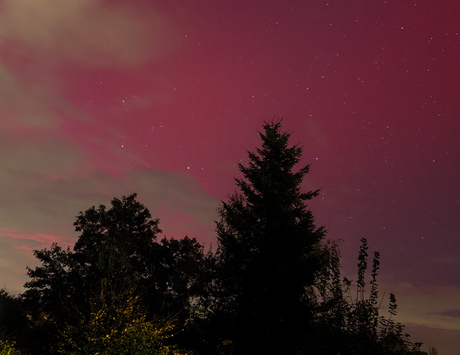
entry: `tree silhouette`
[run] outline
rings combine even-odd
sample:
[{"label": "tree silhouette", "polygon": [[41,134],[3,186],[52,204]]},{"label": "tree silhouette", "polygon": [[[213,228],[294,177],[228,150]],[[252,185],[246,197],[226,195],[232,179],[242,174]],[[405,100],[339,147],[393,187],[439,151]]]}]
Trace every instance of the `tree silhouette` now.
[{"label": "tree silhouette", "polygon": [[76,231],[82,233],[72,249],[64,249],[55,243],[48,249],[33,251],[42,265],[28,271],[30,281],[25,284],[26,290],[22,297],[34,325],[36,335],[41,334],[37,338],[43,341],[35,347],[45,349],[58,341],[56,335],[61,328],[81,329],[82,316],[86,325],[94,310],[94,295],[107,294],[122,296],[128,290],[137,296],[141,296],[139,301],[145,312],[147,319],[160,318],[166,319],[173,315],[178,321],[178,328],[182,329],[193,311],[193,306],[203,287],[199,286],[206,258],[203,248],[196,240],[186,237],[180,240],[168,239],[157,240],[157,234],[161,233],[158,219],[153,219],[147,208],[136,200],[136,194],[120,198],[113,198],[110,210],[103,205],[97,208],[93,207],[79,214],[74,224]]},{"label": "tree silhouette", "polygon": [[0,289],[0,354],[19,354],[19,351],[16,350],[17,346],[16,344],[23,345],[27,339],[27,320],[26,315],[22,308],[20,299],[17,297],[12,295],[4,289]]},{"label": "tree silhouette", "polygon": [[302,192],[301,185],[309,169],[309,165],[294,171],[302,153],[302,148],[296,145],[290,147],[290,134],[281,131],[281,121],[265,123],[264,132],[260,134],[262,145],[255,153],[249,152],[249,166],[238,165],[245,179],[235,179],[239,190],[222,203],[219,210],[220,219],[217,223],[218,251],[219,302],[214,313],[226,320],[227,328],[222,330],[225,341],[238,354],[258,354],[263,353],[292,354],[306,329],[310,318],[309,302],[305,295],[305,288],[314,283],[321,261],[316,252],[324,235],[324,230],[315,226],[312,214],[305,203],[317,195],[318,191]]},{"label": "tree silhouette", "polygon": [[[393,293],[389,298],[389,317],[381,316],[377,277],[380,265],[380,253],[374,252],[370,273],[371,279],[367,285],[368,255],[367,239],[362,238],[359,252],[356,284],[340,275],[340,249],[337,241],[324,241],[324,227],[317,227],[307,202],[318,195],[318,190],[303,192],[302,185],[310,166],[296,168],[301,159],[302,147],[290,144],[290,134],[281,130],[281,120],[264,123],[260,137],[263,144],[254,152],[248,152],[249,158],[247,165],[238,164],[243,177],[236,180],[237,191],[218,207],[219,218],[216,224],[218,243],[217,251],[205,253],[203,245],[188,237],[178,240],[157,237],[161,232],[158,219],[153,219],[147,208],[136,200],[137,194],[112,199],[109,210],[103,204],[79,213],[73,226],[80,235],[73,249],[63,248],[57,244],[33,253],[42,265],[27,271],[30,278],[20,299],[13,299],[5,291],[0,291],[0,305],[23,305],[29,319],[30,330],[21,331],[21,337],[11,336],[12,327],[25,327],[24,323],[0,322],[4,336],[0,346],[13,353],[15,347],[31,354],[59,353],[174,353],[183,348],[193,349],[195,354],[336,354],[411,355],[422,354],[419,343],[411,343],[403,325],[395,322],[397,303]],[[21,309],[16,309],[18,314],[25,319]]]},{"label": "tree silhouette", "polygon": [[104,287],[104,283],[108,283],[113,287],[119,287],[126,288],[128,282],[136,284],[143,283],[151,278],[153,273],[151,258],[155,252],[157,235],[161,232],[158,219],[153,219],[148,209],[136,200],[137,195],[133,194],[121,199],[114,198],[111,202],[112,206],[108,211],[103,204],[97,209],[93,207],[84,212],[80,212],[74,225],[77,232],[82,232],[74,247],[75,255],[79,263],[85,265],[86,277],[102,283],[101,285],[93,284],[95,288]]},{"label": "tree silhouette", "polygon": [[327,355],[346,354],[405,355],[418,355],[427,354],[419,350],[422,343],[412,343],[408,334],[404,332],[404,326],[400,323],[396,323],[394,319],[397,313],[397,304],[395,295],[390,293],[389,298],[388,317],[381,315],[379,297],[377,278],[380,264],[380,254],[376,251],[373,255],[369,296],[366,296],[366,274],[368,266],[368,240],[362,237],[358,255],[358,268],[356,286],[356,292],[352,292],[352,282],[346,278],[341,279],[340,272],[340,256],[337,243],[331,241],[323,251],[330,254],[325,259],[330,264],[322,270],[313,289],[318,302],[315,317],[316,326],[312,332],[307,335],[308,350]]}]

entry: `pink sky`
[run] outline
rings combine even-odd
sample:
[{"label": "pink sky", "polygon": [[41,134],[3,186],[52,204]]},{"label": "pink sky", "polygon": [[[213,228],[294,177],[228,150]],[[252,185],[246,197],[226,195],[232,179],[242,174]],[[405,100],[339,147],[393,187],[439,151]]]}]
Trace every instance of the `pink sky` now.
[{"label": "pink sky", "polygon": [[460,331],[460,296],[459,259],[460,171],[460,4],[455,1],[292,1],[288,3],[277,1],[102,1],[0,0],[0,245],[0,285],[13,292],[21,292],[27,266],[36,265],[31,250],[49,247],[53,241],[72,246],[78,236],[72,226],[78,212],[134,192],[160,222],[164,235],[179,238],[188,235],[215,247],[214,222],[218,203],[235,189],[233,178],[240,177],[236,163],[246,161],[246,152],[260,145],[257,133],[265,119],[284,116],[284,128],[293,132],[292,140],[304,147],[303,163],[312,163],[304,188],[321,188],[322,193],[310,206],[319,223],[328,229],[328,238],[341,239],[344,273],[354,277],[360,237],[368,238],[371,249],[382,252],[380,287],[396,294],[400,308],[399,320],[409,326],[416,340],[435,347],[444,355],[457,352],[455,335]]}]

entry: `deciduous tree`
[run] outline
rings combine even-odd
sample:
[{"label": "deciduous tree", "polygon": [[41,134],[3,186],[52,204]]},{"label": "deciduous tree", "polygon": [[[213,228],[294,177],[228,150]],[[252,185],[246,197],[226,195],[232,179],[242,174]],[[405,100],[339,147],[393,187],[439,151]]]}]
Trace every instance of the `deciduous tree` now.
[{"label": "deciduous tree", "polygon": [[91,311],[88,316],[75,310],[78,322],[71,324],[66,323],[59,331],[59,341],[55,347],[56,352],[64,354],[113,354],[122,355],[147,354],[166,355],[181,354],[175,346],[165,344],[174,334],[175,320],[148,320],[141,305],[139,296],[130,289],[123,292],[110,290],[110,285],[90,298]]},{"label": "deciduous tree", "polygon": [[165,319],[173,315],[178,319],[178,326],[181,330],[192,312],[192,306],[201,292],[201,277],[206,259],[203,246],[194,239],[186,238],[178,240],[164,238],[159,242],[156,237],[160,232],[158,219],[153,219],[147,208],[136,200],[136,194],[112,199],[110,210],[103,205],[80,212],[74,224],[76,230],[80,235],[73,249],[64,249],[55,243],[48,249],[38,250],[33,252],[42,264],[34,269],[28,268],[29,282],[25,283],[26,291],[22,297],[34,324],[36,332],[43,340],[42,349],[56,341],[57,330],[65,326],[71,329],[80,329],[82,314],[86,324],[93,313],[94,294],[108,293],[121,295],[127,290],[131,290],[136,294],[142,296],[140,301],[148,319],[156,317]]}]

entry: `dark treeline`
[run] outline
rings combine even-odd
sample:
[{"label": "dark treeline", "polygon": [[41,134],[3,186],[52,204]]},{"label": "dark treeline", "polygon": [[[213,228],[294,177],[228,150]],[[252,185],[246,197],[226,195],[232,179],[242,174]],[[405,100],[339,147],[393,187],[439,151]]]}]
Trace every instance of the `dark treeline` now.
[{"label": "dark treeline", "polygon": [[[56,244],[34,253],[41,266],[26,269],[30,280],[25,284],[25,293],[14,297],[5,291],[0,291],[0,354],[326,354],[422,354],[419,344],[411,342],[402,325],[395,321],[397,306],[395,295],[391,294],[385,300],[378,290],[379,253],[375,253],[369,262],[367,240],[363,239],[358,255],[357,277],[354,282],[341,276],[338,242],[325,240],[325,228],[317,226],[306,202],[318,195],[318,191],[303,192],[301,186],[310,166],[296,169],[302,153],[301,147],[289,143],[290,134],[281,131],[281,122],[268,122],[260,134],[262,146],[254,152],[250,152],[247,166],[239,165],[243,178],[236,179],[237,191],[218,207],[219,218],[216,224],[218,244],[216,250],[207,251],[197,240],[186,237],[180,240],[160,238],[159,220],[153,218],[147,208],[136,200],[136,194],[113,199],[109,210],[105,206],[93,207],[79,214],[74,225],[80,236],[72,249],[65,249]],[[379,310],[382,301],[388,302],[389,312],[384,317]]]}]

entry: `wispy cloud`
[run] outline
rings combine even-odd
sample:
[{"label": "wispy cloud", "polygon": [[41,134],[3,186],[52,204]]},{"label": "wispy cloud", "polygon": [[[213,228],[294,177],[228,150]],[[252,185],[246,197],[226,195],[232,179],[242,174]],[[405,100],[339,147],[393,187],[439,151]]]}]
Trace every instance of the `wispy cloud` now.
[{"label": "wispy cloud", "polygon": [[129,2],[114,2],[83,0],[67,2],[48,0],[35,1],[31,0],[5,0],[2,4],[2,10],[0,16],[0,42],[9,42],[19,56],[27,51],[50,63],[54,63],[60,59],[90,66],[131,65],[140,63],[146,60],[164,55],[170,48],[174,31],[168,20],[148,6],[140,7]]},{"label": "wispy cloud", "polygon": [[391,287],[391,291],[396,295],[398,301],[399,309],[397,320],[405,324],[415,324],[440,329],[460,331],[460,323],[458,320],[459,311],[458,302],[458,297],[460,290],[459,286],[445,284],[437,285],[415,285],[408,283],[400,283]]}]

